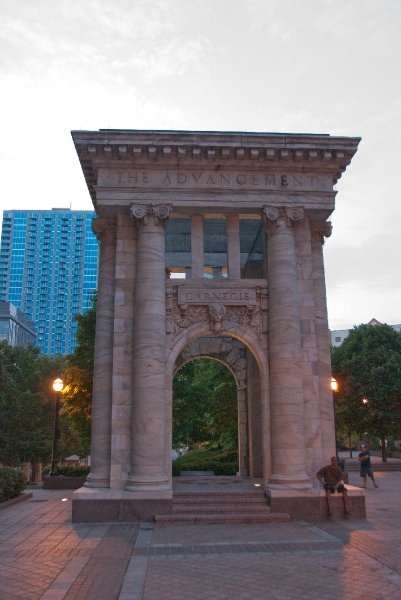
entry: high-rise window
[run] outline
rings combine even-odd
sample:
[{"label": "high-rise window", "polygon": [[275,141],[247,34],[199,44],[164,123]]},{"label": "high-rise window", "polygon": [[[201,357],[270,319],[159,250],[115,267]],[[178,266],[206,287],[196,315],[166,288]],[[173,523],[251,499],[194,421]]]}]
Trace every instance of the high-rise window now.
[{"label": "high-rise window", "polygon": [[[37,343],[43,352],[48,354],[73,352],[75,345],[76,328],[74,322],[74,315],[84,312],[91,306],[91,299],[97,287],[98,242],[91,230],[91,223],[95,213],[88,211],[79,212],[66,209],[54,209],[50,211],[4,211],[0,255],[0,299],[8,300],[31,315],[36,320],[37,328],[40,324],[41,333],[37,338]],[[65,335],[61,343],[55,348],[51,341],[56,328],[56,320],[63,323],[65,327]],[[76,289],[77,294],[72,303],[72,296]]]}]

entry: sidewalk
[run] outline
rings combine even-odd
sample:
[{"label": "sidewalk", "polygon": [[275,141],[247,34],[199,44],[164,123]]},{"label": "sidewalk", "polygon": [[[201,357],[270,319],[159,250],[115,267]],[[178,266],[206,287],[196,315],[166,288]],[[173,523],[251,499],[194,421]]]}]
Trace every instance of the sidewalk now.
[{"label": "sidewalk", "polygon": [[[36,489],[30,500],[0,510],[0,600],[35,600],[41,598],[48,600],[255,600],[321,600],[391,600],[401,597],[401,547],[400,540],[401,518],[401,472],[377,472],[376,477],[380,488],[367,487],[366,496],[368,518],[364,520],[339,520],[314,523],[300,522],[259,525],[189,525],[173,526],[148,523],[128,524],[73,525],[70,520],[72,492]],[[361,482],[357,472],[351,472],[350,483],[357,485]]]}]

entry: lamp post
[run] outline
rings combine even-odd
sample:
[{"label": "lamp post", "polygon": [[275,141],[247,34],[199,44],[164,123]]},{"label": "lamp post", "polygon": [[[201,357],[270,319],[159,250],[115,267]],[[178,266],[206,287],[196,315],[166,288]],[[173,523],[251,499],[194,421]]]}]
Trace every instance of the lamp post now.
[{"label": "lamp post", "polygon": [[331,387],[333,395],[333,406],[334,424],[335,446],[335,452],[337,460],[338,462],[339,458],[338,456],[337,439],[336,416],[335,395],[335,394],[338,390],[338,385],[337,380],[333,377],[331,377]]},{"label": "lamp post", "polygon": [[56,462],[57,464],[57,452],[58,440],[60,435],[59,428],[59,420],[60,398],[60,393],[63,388],[63,382],[59,377],[53,381],[52,387],[56,394],[55,411],[54,420],[54,428],[53,441],[52,456],[51,469],[49,475],[53,476],[57,475]]}]

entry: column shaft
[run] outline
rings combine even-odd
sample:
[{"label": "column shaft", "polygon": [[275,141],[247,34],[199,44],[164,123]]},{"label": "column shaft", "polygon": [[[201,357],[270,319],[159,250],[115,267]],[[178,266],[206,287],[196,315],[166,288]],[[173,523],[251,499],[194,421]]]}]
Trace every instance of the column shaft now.
[{"label": "column shaft", "polygon": [[95,218],[92,225],[93,231],[97,234],[100,245],[98,287],[96,313],[96,326],[94,356],[92,415],[91,469],[84,486],[93,487],[109,487],[110,479],[111,418],[112,394],[112,377],[113,363],[112,358],[113,336],[115,269],[115,225],[113,220]]},{"label": "column shaft", "polygon": [[164,221],[168,216],[170,207],[161,206],[131,207],[132,213],[138,223],[137,271],[136,271],[133,358],[133,391],[131,457],[131,470],[126,487],[129,491],[161,491],[170,489],[169,477],[170,457],[165,455],[165,442],[168,431],[169,420],[165,398],[165,370],[166,348],[165,303],[165,242]]},{"label": "column shaft", "polygon": [[302,372],[300,355],[301,345],[299,311],[298,283],[294,234],[291,222],[303,219],[303,211],[299,209],[286,209],[266,208],[265,212],[268,220],[268,274],[269,296],[269,346],[272,448],[272,468],[271,483],[282,484],[292,487],[302,488],[310,486],[305,466],[305,448],[303,414]]},{"label": "column shaft", "polygon": [[131,419],[132,393],[132,360],[135,282],[137,229],[133,221],[126,213],[119,213],[117,217],[115,282],[113,365],[113,379],[112,410],[110,487],[116,489],[122,489],[126,482],[130,466]]},{"label": "column shaft", "polygon": [[240,242],[239,219],[238,215],[227,215],[227,231],[228,253],[228,277],[231,279],[240,279]]},{"label": "column shaft", "polygon": [[191,261],[192,265],[191,272],[191,277],[194,279],[202,278],[203,274],[204,256],[203,227],[203,215],[193,215],[191,222]]},{"label": "column shaft", "polygon": [[333,396],[330,384],[331,376],[331,356],[330,349],[331,343],[328,322],[324,264],[323,253],[324,236],[329,237],[331,233],[331,222],[311,222],[311,227],[313,278],[316,315],[315,322],[317,354],[317,367],[320,410],[322,457],[322,463],[327,464],[335,453],[335,442]]}]

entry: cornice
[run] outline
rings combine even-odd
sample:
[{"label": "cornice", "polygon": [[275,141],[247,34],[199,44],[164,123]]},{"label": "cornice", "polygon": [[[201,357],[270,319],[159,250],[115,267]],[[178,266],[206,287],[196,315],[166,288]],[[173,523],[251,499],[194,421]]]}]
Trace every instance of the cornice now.
[{"label": "cornice", "polygon": [[226,132],[110,130],[97,131],[72,131],[72,136],[91,195],[95,197],[96,174],[99,167],[155,167],[187,167],[221,169],[284,169],[294,171],[310,171],[330,173],[334,184],[340,178],[357,150],[361,138],[351,137],[333,137],[323,134],[252,133]]}]

